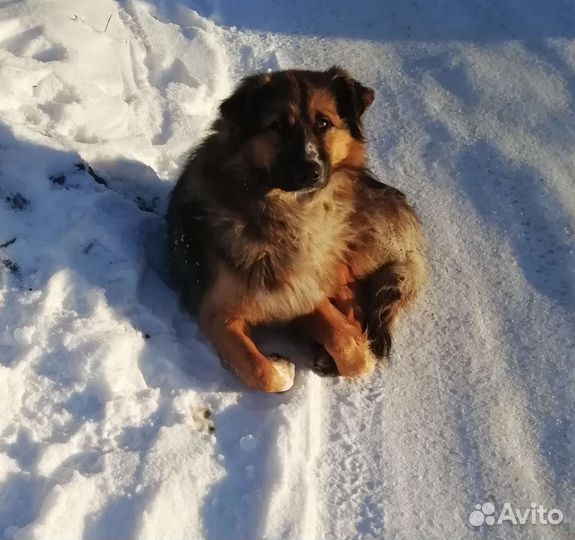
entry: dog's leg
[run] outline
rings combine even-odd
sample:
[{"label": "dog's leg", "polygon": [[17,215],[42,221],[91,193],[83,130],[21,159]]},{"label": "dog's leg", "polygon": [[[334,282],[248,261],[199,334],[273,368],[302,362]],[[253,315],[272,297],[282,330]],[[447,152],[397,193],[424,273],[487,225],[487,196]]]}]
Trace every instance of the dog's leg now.
[{"label": "dog's leg", "polygon": [[249,325],[241,319],[226,320],[223,316],[212,315],[200,317],[200,323],[202,330],[215,346],[222,359],[248,387],[267,392],[281,392],[289,390],[293,386],[295,373],[295,366],[286,359],[275,355],[270,358],[263,355],[257,348],[249,334]]},{"label": "dog's leg", "polygon": [[300,319],[300,325],[314,340],[323,345],[335,362],[340,375],[348,377],[355,377],[369,374],[373,371],[375,362],[370,350],[366,334],[348,320],[330,301],[326,300],[312,313]]},{"label": "dog's leg", "polygon": [[420,253],[414,251],[401,263],[394,263],[383,266],[366,279],[364,283],[366,300],[366,311],[367,329],[371,348],[375,355],[381,358],[388,356],[391,349],[393,329],[400,313],[404,309],[414,300],[425,279],[424,261]]},{"label": "dog's leg", "polygon": [[360,332],[364,330],[364,316],[362,292],[358,284],[358,280],[353,274],[351,268],[347,265],[340,268],[337,274],[337,285],[330,296],[330,300],[337,308]]},{"label": "dog's leg", "polygon": [[356,281],[350,281],[341,285],[329,299],[341,313],[361,332],[364,330],[364,322],[365,318],[362,306],[362,302],[359,297],[361,292]]},{"label": "dog's leg", "polygon": [[[339,284],[330,296],[330,301],[347,319],[361,334],[365,329],[365,319],[363,307],[363,301],[360,288],[357,281],[347,266],[340,269],[338,277]],[[333,359],[321,343],[317,343],[312,348],[313,353],[312,370],[317,373],[323,376],[334,376],[338,375],[338,369]]]}]

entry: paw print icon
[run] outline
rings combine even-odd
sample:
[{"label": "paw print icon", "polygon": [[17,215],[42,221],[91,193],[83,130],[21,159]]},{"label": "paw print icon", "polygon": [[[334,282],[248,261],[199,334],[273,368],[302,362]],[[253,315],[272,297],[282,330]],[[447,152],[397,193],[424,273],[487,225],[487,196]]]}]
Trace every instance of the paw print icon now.
[{"label": "paw print icon", "polygon": [[472,511],[469,515],[468,519],[470,524],[473,526],[478,527],[484,524],[489,525],[495,524],[495,518],[493,515],[495,511],[495,507],[493,503],[489,502],[481,504],[476,504],[475,506],[476,510]]}]

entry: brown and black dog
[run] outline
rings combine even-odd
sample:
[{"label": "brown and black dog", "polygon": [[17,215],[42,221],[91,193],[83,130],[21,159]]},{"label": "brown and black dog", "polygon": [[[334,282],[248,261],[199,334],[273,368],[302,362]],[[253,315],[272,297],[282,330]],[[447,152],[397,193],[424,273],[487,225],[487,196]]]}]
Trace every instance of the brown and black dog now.
[{"label": "brown and black dog", "polygon": [[389,354],[391,334],[398,313],[412,301],[424,282],[423,240],[419,220],[402,193],[375,180],[367,169],[361,116],[374,100],[374,91],[356,81],[338,67],[323,71],[290,70],[246,77],[231,96],[222,103],[211,133],[193,152],[173,192],[167,216],[170,267],[187,309],[199,316],[200,327],[224,360],[248,387],[269,392],[286,391],[294,384],[294,365],[285,358],[262,355],[251,338],[253,326],[295,321],[332,356],[340,375],[352,377],[371,373],[376,358]]}]

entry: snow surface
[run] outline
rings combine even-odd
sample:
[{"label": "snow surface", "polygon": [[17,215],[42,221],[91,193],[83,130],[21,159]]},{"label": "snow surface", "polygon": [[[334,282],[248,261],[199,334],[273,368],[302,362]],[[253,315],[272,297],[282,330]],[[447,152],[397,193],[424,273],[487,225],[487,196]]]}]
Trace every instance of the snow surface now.
[{"label": "snow surface", "polygon": [[[575,24],[573,0],[355,0],[224,1],[220,0],[0,0],[0,419],[0,537],[20,539],[363,538],[575,538],[575,431],[574,427],[575,275]],[[399,327],[391,366],[360,382],[319,378],[304,367],[307,349],[279,341],[301,364],[293,391],[278,396],[247,392],[221,364],[162,278],[161,229],[167,198],[188,150],[204,136],[219,104],[240,77],[253,71],[293,67],[325,68],[337,62],[378,92],[367,118],[373,168],[382,179],[406,192],[423,218],[429,241],[430,281],[425,294]],[[563,510],[565,523],[554,526],[470,526],[467,515],[486,501],[528,508],[531,502]]]}]

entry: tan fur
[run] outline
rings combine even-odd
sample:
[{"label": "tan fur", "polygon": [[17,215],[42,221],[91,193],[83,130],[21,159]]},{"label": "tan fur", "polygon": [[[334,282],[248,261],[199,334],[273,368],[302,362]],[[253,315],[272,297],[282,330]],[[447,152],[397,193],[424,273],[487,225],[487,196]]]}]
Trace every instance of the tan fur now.
[{"label": "tan fur", "polygon": [[287,362],[280,364],[275,363],[261,353],[257,348],[249,334],[249,328],[245,321],[239,318],[229,319],[223,319],[218,312],[208,313],[203,310],[200,320],[200,325],[203,332],[215,343],[222,358],[246,385],[251,388],[268,392],[280,392],[288,390],[293,385],[294,375],[293,368],[282,369],[278,366],[286,366]]},{"label": "tan fur", "polygon": [[333,359],[341,376],[350,377],[356,377],[370,374],[375,366],[375,360],[369,348],[367,336],[328,300],[325,300],[309,315],[303,317],[300,322],[305,331],[315,339],[318,343],[322,344]]},{"label": "tan fur", "polygon": [[[251,324],[286,322],[310,312],[336,289],[339,283],[337,276],[347,265],[346,241],[350,233],[349,221],[353,207],[349,204],[353,195],[344,175],[339,175],[316,197],[300,202],[298,194],[272,191],[265,202],[270,212],[281,214],[299,214],[301,222],[305,224],[297,238],[299,254],[279,289],[268,290],[263,288],[255,290],[224,267],[217,270],[217,277],[204,303],[217,305],[219,310],[240,312],[242,317]],[[247,258],[252,249],[261,250],[262,246],[242,245]]]},{"label": "tan fur", "polygon": [[343,165],[354,167],[362,167],[365,163],[365,153],[363,145],[359,143],[352,137],[343,121],[339,116],[337,112],[337,105],[332,94],[322,89],[320,90],[312,91],[309,99],[308,114],[310,118],[316,118],[319,114],[327,117],[335,127],[327,133],[326,140],[332,167],[336,168]]},{"label": "tan fur", "polygon": [[336,128],[344,128],[345,124],[337,112],[337,104],[332,93],[324,89],[312,89],[309,91],[307,111],[309,118],[314,118],[319,114],[328,117]]}]

